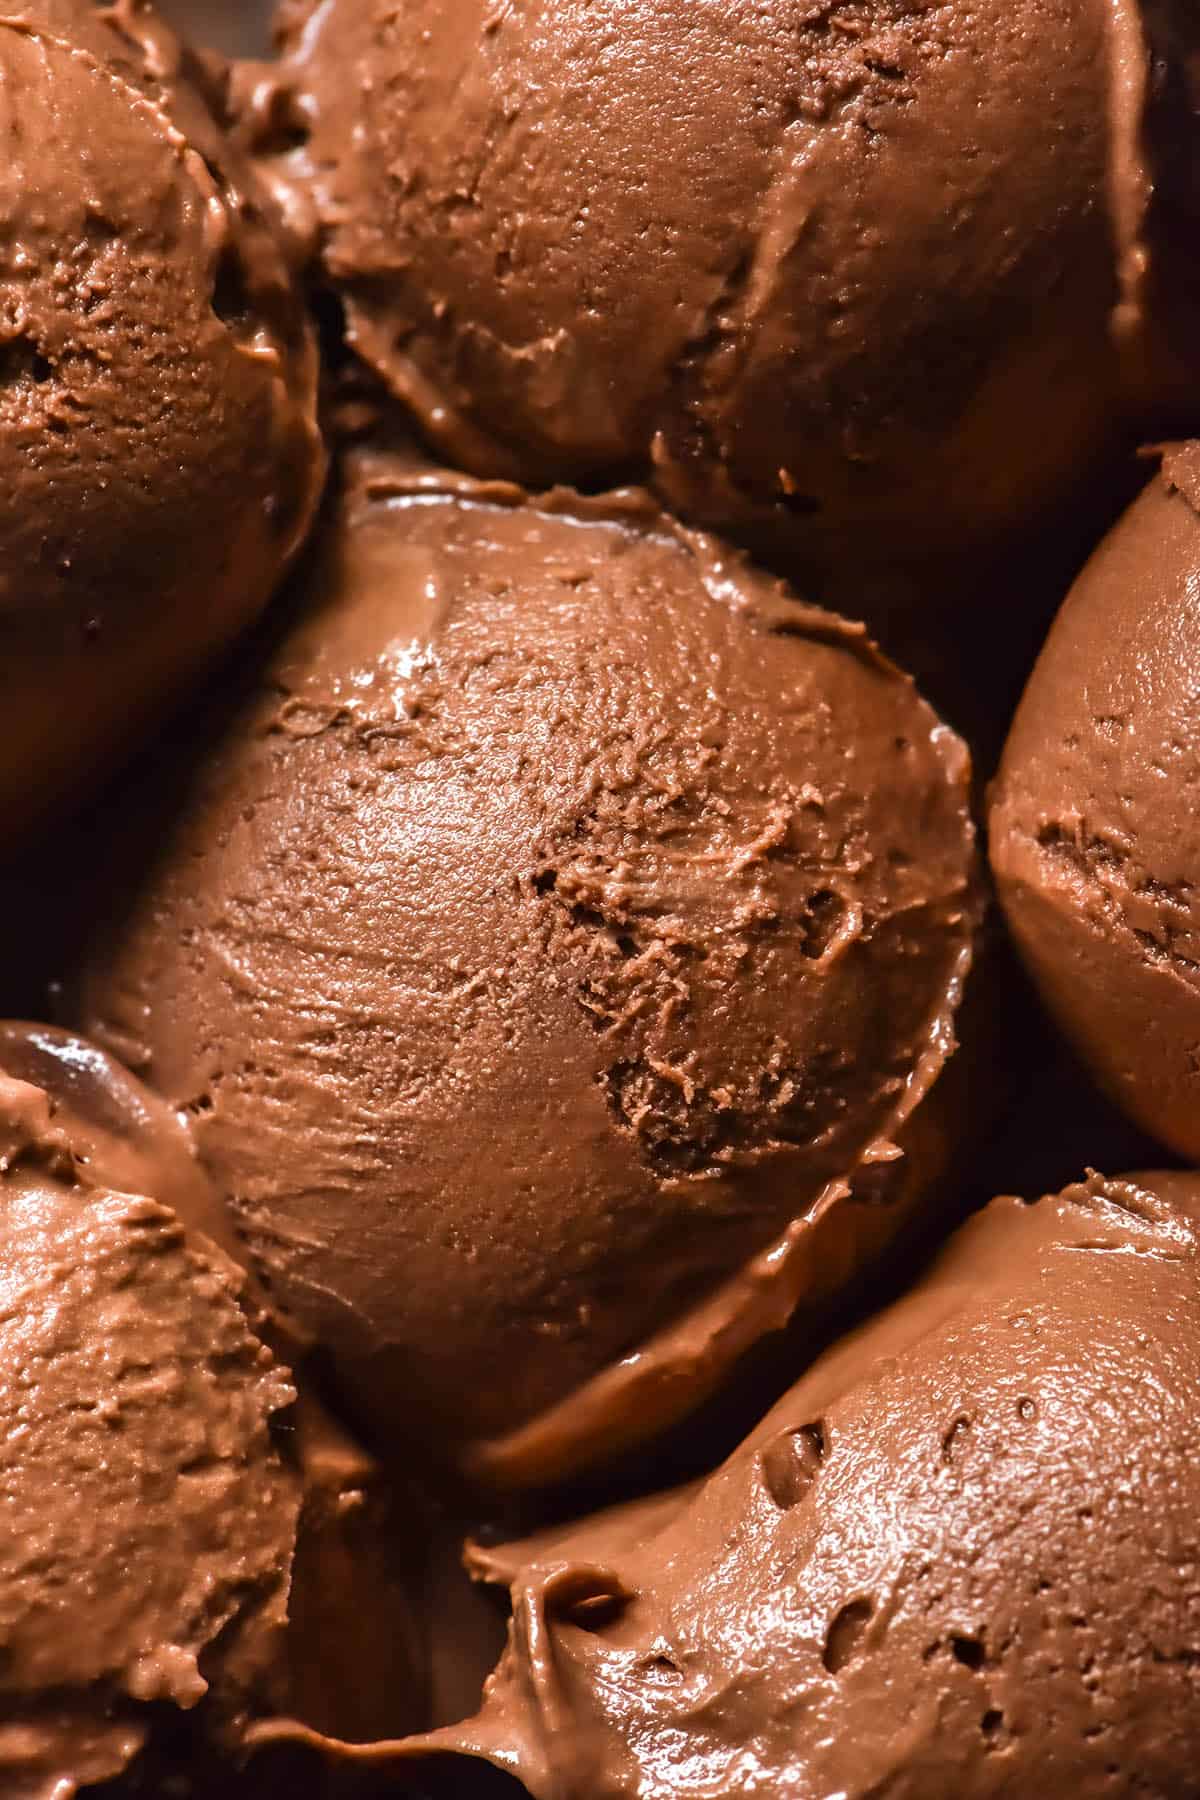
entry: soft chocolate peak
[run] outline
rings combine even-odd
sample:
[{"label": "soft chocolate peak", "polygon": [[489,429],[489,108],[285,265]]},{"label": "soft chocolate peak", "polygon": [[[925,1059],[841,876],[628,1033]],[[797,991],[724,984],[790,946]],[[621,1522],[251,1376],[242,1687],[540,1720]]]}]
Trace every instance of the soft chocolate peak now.
[{"label": "soft chocolate peak", "polygon": [[1159,472],[1092,557],[1059,613],[1018,709],[990,800],[991,858],[1010,928],[1052,1012],[1115,1099],[1149,1132],[1190,1160],[1200,1156],[1200,761],[1200,443],[1168,448]]},{"label": "soft chocolate peak", "polygon": [[1082,482],[1119,421],[1126,374],[1142,406],[1158,327],[1149,310],[1158,266],[1148,235],[1147,97],[1181,62],[1174,42],[1147,26],[1137,0],[840,0],[816,7],[807,0],[539,0],[517,6],[486,0],[289,0],[280,10],[290,105],[267,107],[300,203],[314,204],[324,269],[345,300],[351,343],[411,408],[443,453],[466,468],[528,480],[653,478],[680,512],[718,526],[778,529],[820,569],[911,560],[995,537],[1051,509]]},{"label": "soft chocolate peak", "polygon": [[[277,1298],[336,1357],[352,1400],[377,1429],[423,1434],[442,1453],[513,1430],[680,1322],[751,1258],[822,1220],[864,1163],[876,1166],[945,1061],[976,914],[966,751],[855,626],[805,606],[711,541],[688,536],[637,496],[595,505],[564,493],[539,502],[366,458],[353,465],[295,620],[231,717],[209,721],[127,863],[143,872],[82,956],[76,1005],[92,1030],[192,1117],[196,1140]],[[794,1255],[791,1237],[733,1296],[749,1307]],[[153,806],[151,785],[117,803],[127,813]]]},{"label": "soft chocolate peak", "polygon": [[0,648],[8,674],[7,754],[0,758],[0,818],[6,835],[41,813],[67,789],[95,776],[95,761],[122,746],[261,608],[310,522],[323,463],[314,417],[315,361],[311,338],[261,193],[226,143],[165,30],[147,10],[129,4],[104,11],[81,0],[30,0],[0,15],[0,481],[7,499],[0,576]]},{"label": "soft chocolate peak", "polygon": [[274,1313],[269,1295],[242,1266],[247,1257],[226,1207],[198,1159],[187,1128],[165,1104],[98,1047],[48,1025],[0,1021],[0,1077],[37,1086],[51,1109],[56,1142],[68,1147],[77,1182],[90,1188],[153,1196],[185,1226],[190,1241],[221,1274],[257,1337],[294,1370],[298,1394],[278,1435],[283,1462],[298,1492],[298,1510],[283,1609],[270,1661],[258,1681],[254,1710],[275,1717],[275,1736],[287,1736],[289,1719],[343,1740],[366,1741],[425,1723],[432,1653],[418,1616],[420,1584],[427,1553],[427,1523],[371,1457],[324,1408],[307,1377],[306,1343]]},{"label": "soft chocolate peak", "polygon": [[536,1800],[797,1800],[795,1796],[951,1800],[1068,1792],[1084,1800],[1180,1800],[1195,1794],[1200,1755],[1196,1527],[1200,1402],[1200,1177],[1095,1178],[1035,1204],[999,1199],[956,1234],[913,1291],[819,1361],[712,1477],[691,1489],[476,1559],[481,1572],[511,1583],[515,1611],[508,1649],[478,1718],[421,1746],[485,1757],[520,1777]]},{"label": "soft chocolate peak", "polygon": [[272,1443],[272,1423],[294,1397],[286,1375],[250,1330],[223,1265],[186,1240],[177,1217],[154,1200],[83,1184],[42,1090],[0,1075],[0,1195],[5,1241],[0,1311],[0,1597],[4,1650],[0,1679],[0,1759],[5,1792],[26,1800],[54,1800],[123,1770],[146,1741],[152,1702],[190,1711],[211,1686],[215,1704],[234,1719],[272,1661],[285,1610],[300,1493]]}]

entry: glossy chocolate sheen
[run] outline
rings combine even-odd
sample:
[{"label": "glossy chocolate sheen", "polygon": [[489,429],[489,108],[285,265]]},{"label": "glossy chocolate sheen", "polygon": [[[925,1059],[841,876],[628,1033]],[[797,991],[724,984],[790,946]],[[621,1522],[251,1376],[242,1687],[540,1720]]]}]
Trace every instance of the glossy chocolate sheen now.
[{"label": "glossy chocolate sheen", "polygon": [[1192,348],[1194,336],[1160,326],[1158,249],[1171,233],[1149,210],[1175,191],[1155,182],[1149,117],[1184,55],[1164,28],[1174,9],[1120,0],[834,0],[599,0],[289,0],[281,7],[287,103],[262,101],[263,121],[286,127],[276,164],[311,215],[325,271],[345,302],[350,342],[409,406],[441,452],[461,467],[533,481],[651,479],[683,516],[783,541],[818,573],[918,561],[1022,529],[1082,486],[1127,409],[1162,387],[1162,337]]},{"label": "glossy chocolate sheen", "polygon": [[1159,473],[1093,556],[1060,611],[1016,714],[989,805],[991,858],[1009,926],[1049,1008],[1106,1088],[1143,1128],[1186,1158],[1200,1159],[1200,716],[1200,444],[1168,448]]},{"label": "glossy chocolate sheen", "polygon": [[186,1239],[176,1215],[154,1200],[83,1183],[41,1089],[0,1076],[0,1193],[6,1245],[0,1289],[0,1606],[5,1654],[0,1675],[0,1762],[6,1791],[30,1800],[75,1793],[77,1785],[119,1774],[150,1735],[151,1703],[190,1712],[205,1696],[234,1723],[273,1661],[284,1616],[301,1493],[271,1439],[273,1424],[295,1398],[287,1375],[253,1335],[222,1264]]},{"label": "glossy chocolate sheen", "polygon": [[[186,1229],[188,1244],[217,1268],[255,1335],[298,1389],[275,1433],[298,1509],[271,1653],[256,1682],[252,1713],[297,1721],[342,1739],[365,1742],[426,1721],[432,1655],[418,1617],[418,1591],[427,1555],[422,1518],[369,1455],[322,1405],[306,1375],[307,1345],[274,1316],[267,1295],[244,1270],[245,1251],[183,1125],[167,1106],[96,1046],[45,1024],[0,1021],[0,1076],[44,1096],[56,1141],[67,1146],[79,1188],[150,1196]],[[230,1779],[230,1764],[216,1746],[219,1779]],[[192,1304],[185,1286],[179,1305]]]},{"label": "glossy chocolate sheen", "polygon": [[173,39],[146,9],[128,3],[103,10],[80,0],[27,0],[0,10],[0,480],[7,501],[0,573],[0,650],[7,673],[9,754],[0,759],[0,825],[9,836],[94,776],[260,610],[308,527],[324,465],[315,419],[315,353],[284,248],[269,221],[266,197],[224,140]]},{"label": "glossy chocolate sheen", "polygon": [[602,1515],[526,1544],[476,1553],[480,1573],[510,1583],[515,1611],[508,1649],[477,1719],[382,1761],[435,1748],[484,1758],[520,1777],[535,1800],[818,1800],[965,1800],[1070,1793],[1082,1800],[1183,1800],[1196,1794],[1200,1758],[1200,1574],[1196,1531],[1200,1401],[1200,1177],[1154,1175],[1087,1182],[1032,1205],[1001,1198],[961,1228],[913,1291],[820,1359],[717,1472],[691,1489]]},{"label": "glossy chocolate sheen", "polygon": [[857,627],[807,607],[711,540],[687,535],[636,494],[596,503],[562,492],[539,501],[366,457],[353,465],[296,616],[231,716],[201,726],[185,764],[118,797],[113,812],[136,822],[123,866],[140,872],[84,951],[73,1004],[90,1029],[182,1109],[276,1300],[335,1355],[350,1403],[379,1431],[407,1433],[499,1480],[541,1480],[681,1413],[753,1337],[847,1275],[860,1237],[876,1247],[889,1196],[914,1184],[895,1144],[946,1060],[978,910],[965,750]]}]

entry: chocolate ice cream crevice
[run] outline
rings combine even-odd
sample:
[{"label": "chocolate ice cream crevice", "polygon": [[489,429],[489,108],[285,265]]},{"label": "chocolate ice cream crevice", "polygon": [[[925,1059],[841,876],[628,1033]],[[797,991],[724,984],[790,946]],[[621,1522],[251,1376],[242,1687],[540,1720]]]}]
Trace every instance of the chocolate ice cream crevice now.
[{"label": "chocolate ice cream crevice", "polygon": [[1193,152],[1195,100],[1186,97],[1200,63],[1200,27],[1188,7],[1173,0],[1111,0],[1110,57],[1109,210],[1113,228],[1117,295],[1111,319],[1129,415],[1143,434],[1192,428],[1188,396],[1194,385],[1187,372],[1200,313],[1200,289],[1185,250],[1200,201],[1200,167]]},{"label": "chocolate ice cream crevice", "polygon": [[1125,364],[1132,399],[1146,379],[1148,347],[1143,339],[1148,327],[1146,284],[1151,253],[1146,238],[1147,215],[1153,188],[1144,133],[1151,70],[1144,12],[1139,0],[1111,0],[1110,57],[1110,212],[1113,228],[1118,292],[1113,311],[1113,331]]}]

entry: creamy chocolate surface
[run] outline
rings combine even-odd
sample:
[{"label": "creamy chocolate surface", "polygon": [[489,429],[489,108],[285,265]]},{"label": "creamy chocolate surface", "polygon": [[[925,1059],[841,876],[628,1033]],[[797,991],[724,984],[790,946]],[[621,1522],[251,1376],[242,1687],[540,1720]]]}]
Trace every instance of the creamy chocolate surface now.
[{"label": "creamy chocolate surface", "polygon": [[[830,1275],[808,1244],[860,1176],[881,1203],[909,1171],[892,1146],[947,1056],[977,913],[965,750],[856,627],[805,606],[712,541],[688,536],[634,495],[605,506],[562,493],[537,503],[367,456],[355,462],[293,622],[229,716],[200,726],[184,764],[128,793],[116,811],[149,818],[125,865],[142,871],[85,951],[75,984],[78,1015],[180,1109],[279,1303],[336,1356],[350,1400],[377,1430],[415,1432],[443,1455],[494,1444],[616,1366],[636,1384],[648,1356],[655,1400],[621,1408],[622,1431],[649,1429],[686,1406],[699,1379],[662,1339],[696,1316],[709,1380],[772,1293],[773,1324]],[[589,1424],[567,1456],[587,1455]]]},{"label": "creamy chocolate surface", "polygon": [[478,1718],[427,1743],[487,1758],[519,1776],[536,1800],[685,1800],[748,1794],[768,1800],[1033,1796],[1063,1788],[1082,1797],[1194,1796],[1200,1759],[1200,1611],[1195,1496],[1200,1365],[1200,1178],[1154,1175],[1089,1181],[1032,1205],[1001,1198],[961,1228],[913,1291],[822,1358],[707,1482],[514,1547],[476,1554],[480,1572],[511,1583],[515,1611],[508,1649]]},{"label": "creamy chocolate surface", "polygon": [[[269,1295],[243,1267],[247,1254],[183,1124],[165,1104],[99,1048],[49,1025],[0,1021],[0,1077],[43,1093],[57,1141],[68,1146],[77,1181],[88,1189],[150,1195],[186,1229],[189,1243],[217,1267],[255,1334],[298,1389],[277,1434],[283,1465],[298,1494],[298,1511],[272,1657],[257,1681],[253,1711],[275,1718],[275,1736],[287,1736],[287,1719],[343,1740],[366,1741],[425,1723],[433,1657],[419,1593],[427,1558],[426,1521],[407,1490],[388,1475],[320,1402],[305,1365],[310,1346],[273,1311]],[[220,1778],[232,1779],[228,1762]]]},{"label": "creamy chocolate surface", "polygon": [[207,48],[211,47],[228,56],[253,57],[266,55],[270,47],[270,0],[158,0],[158,8],[164,17],[192,43]]},{"label": "creamy chocolate surface", "polygon": [[52,1800],[124,1769],[148,1736],[150,1702],[192,1710],[211,1687],[218,1708],[236,1718],[270,1661],[284,1616],[300,1492],[272,1443],[271,1424],[294,1398],[287,1375],[253,1335],[221,1266],[188,1242],[175,1215],[152,1199],[82,1185],[41,1089],[0,1077],[0,1192],[6,1246],[0,1283],[0,1611],[5,1654],[0,1675],[0,1766],[6,1794]]},{"label": "creamy chocolate surface", "polygon": [[[820,570],[919,560],[1021,528],[1080,488],[1132,397],[1138,411],[1159,382],[1158,253],[1172,228],[1149,213],[1177,190],[1154,179],[1157,139],[1146,125],[1174,96],[1185,48],[1165,29],[1174,9],[1122,0],[843,0],[817,7],[804,0],[544,0],[514,6],[486,0],[288,0],[280,9],[292,102],[282,163],[314,221],[324,268],[346,304],[350,342],[412,409],[443,455],[460,466],[535,482],[651,477],[682,514],[719,526],[772,528]],[[1195,168],[1178,168],[1180,193],[1193,193]],[[1171,109],[1177,143],[1186,107]]]},{"label": "creamy chocolate surface", "polygon": [[[1200,6],[1196,0],[0,0],[1,1013],[45,1003],[73,1028],[0,1018],[0,1800],[1200,1800],[1200,1174],[1096,1175],[1031,1204],[1080,1168],[1152,1166],[1159,1149],[1104,1111],[982,918],[967,748],[989,767],[1033,658],[1035,635],[1134,485],[1133,442],[1195,432],[1200,272]],[[1014,937],[1050,1012],[1139,1125],[1200,1161],[1196,929],[1200,443],[1180,442],[1075,584],[1033,674],[991,794],[991,857]],[[87,790],[141,744],[147,755],[87,811]],[[305,560],[330,444],[338,477]],[[860,615],[922,691],[857,626],[806,601]]]},{"label": "creamy chocolate surface", "polygon": [[[984,922],[966,751],[990,768],[1051,610],[1137,481],[1133,442],[1187,437],[1200,338],[1200,5],[1167,0],[0,0],[0,648],[6,680],[0,811],[6,998],[70,1024],[0,1020],[0,1800],[1034,1800],[1199,1800],[1200,1174],[1097,1175],[1033,1204],[1000,1198],[933,1247],[985,1194],[1048,1191],[1083,1166],[1150,1167],[1162,1145],[1198,1162],[1197,743],[1200,445],[1181,440],[1077,581],[1033,672],[990,798],[991,855],[1012,936],[1043,999],[1127,1120],[1109,1114]],[[787,588],[705,531],[714,528],[790,578]],[[339,466],[312,543],[329,445]],[[1039,1105],[1000,1116],[1018,1082]]]},{"label": "creamy chocolate surface", "polygon": [[1200,723],[1195,702],[1200,678],[1200,444],[1170,446],[1143,494],[1095,553],[1059,612],[1016,714],[990,802],[991,859],[1012,934],[1055,1017],[1112,1095],[1147,1130],[1184,1157],[1200,1158]]},{"label": "creamy chocolate surface", "polygon": [[124,746],[260,610],[309,524],[324,464],[315,422],[315,354],[284,250],[269,221],[266,197],[226,144],[165,27],[137,5],[100,9],[80,0],[26,0],[0,7],[0,482],[8,499],[0,587],[0,648],[9,677],[8,735],[22,750],[0,760],[0,816],[7,836],[94,775],[96,764]]}]

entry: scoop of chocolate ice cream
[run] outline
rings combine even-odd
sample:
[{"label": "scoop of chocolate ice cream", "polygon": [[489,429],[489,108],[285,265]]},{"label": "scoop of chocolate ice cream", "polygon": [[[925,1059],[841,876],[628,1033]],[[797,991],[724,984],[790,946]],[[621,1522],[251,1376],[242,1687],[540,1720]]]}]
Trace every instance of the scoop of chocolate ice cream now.
[{"label": "scoop of chocolate ice cream", "polygon": [[0,578],[0,647],[8,677],[7,754],[0,758],[0,819],[7,834],[27,823],[129,740],[262,607],[309,523],[323,464],[314,418],[315,359],[310,335],[262,194],[227,145],[164,28],[144,8],[117,7],[109,14],[81,0],[30,0],[0,18],[0,480],[6,499]]},{"label": "scoop of chocolate ice cream", "polygon": [[122,1771],[147,1738],[152,1702],[190,1711],[205,1695],[232,1723],[271,1661],[284,1617],[300,1493],[271,1440],[274,1423],[294,1397],[286,1374],[254,1336],[221,1267],[186,1240],[176,1216],[153,1200],[82,1185],[41,1090],[6,1077],[0,1079],[0,1194],[5,1238],[0,1311],[0,1586],[0,1764],[6,1793],[46,1800]]},{"label": "scoop of chocolate ice cream", "polygon": [[483,1757],[521,1778],[535,1800],[793,1800],[799,1795],[941,1800],[1070,1792],[1084,1800],[1182,1799],[1195,1793],[1200,1744],[1196,1521],[1200,1402],[1200,1176],[1090,1180],[1033,1205],[1002,1198],[961,1228],[913,1291],[817,1362],[718,1471],[694,1487],[476,1558],[481,1572],[511,1583],[515,1611],[508,1648],[478,1718],[421,1745]]},{"label": "scoop of chocolate ice cream", "polygon": [[1187,1158],[1200,1159],[1200,719],[1200,443],[1167,449],[1159,473],[1093,556],[1060,611],[1018,709],[990,801],[991,862],[1012,933],[1054,1015],[1109,1092],[1146,1130]]},{"label": "scoop of chocolate ice cream", "polygon": [[[600,0],[405,0],[292,0],[281,8],[289,105],[265,104],[300,205],[312,199],[323,267],[345,303],[351,341],[454,463],[532,481],[654,477],[671,505],[707,523],[781,537],[819,570],[917,560],[1001,537],[1076,491],[1112,439],[1126,405],[1163,388],[1157,247],[1172,235],[1150,204],[1168,206],[1147,121],[1170,105],[1174,145],[1195,126],[1172,82],[1184,52],[1166,27],[1174,8],[1119,0],[834,0]],[[1176,158],[1183,191],[1197,172]]]},{"label": "scoop of chocolate ice cream", "polygon": [[155,797],[153,777],[117,798],[112,813],[148,821],[117,860],[139,873],[82,952],[75,1004],[96,1035],[192,1117],[192,1131],[278,1303],[335,1355],[350,1400],[378,1430],[416,1432],[440,1454],[468,1455],[501,1479],[530,1479],[679,1413],[747,1341],[854,1265],[856,1216],[868,1241],[909,1169],[894,1142],[946,1059],[976,916],[966,751],[857,627],[803,605],[710,540],[687,535],[636,495],[600,504],[560,492],[539,502],[366,456],[354,466],[296,617],[230,717],[210,717]]},{"label": "scoop of chocolate ice cream", "polygon": [[[276,1317],[265,1293],[243,1266],[245,1251],[183,1125],[165,1104],[98,1047],[48,1025],[0,1021],[0,1078],[42,1094],[52,1111],[53,1139],[68,1148],[77,1183],[107,1192],[152,1196],[186,1228],[189,1244],[217,1270],[257,1338],[291,1369],[298,1391],[277,1434],[287,1478],[296,1490],[298,1509],[270,1662],[259,1674],[254,1709],[276,1717],[275,1737],[287,1737],[289,1719],[343,1740],[365,1741],[426,1723],[431,1659],[418,1596],[428,1549],[425,1522],[415,1506],[322,1404],[306,1372],[307,1344]],[[184,1287],[179,1304],[194,1304]]]}]

